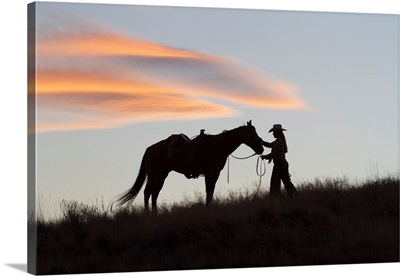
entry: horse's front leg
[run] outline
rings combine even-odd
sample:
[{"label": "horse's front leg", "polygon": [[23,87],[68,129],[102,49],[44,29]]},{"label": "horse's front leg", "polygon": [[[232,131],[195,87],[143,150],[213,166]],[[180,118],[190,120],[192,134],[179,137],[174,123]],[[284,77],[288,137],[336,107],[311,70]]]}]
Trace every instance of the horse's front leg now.
[{"label": "horse's front leg", "polygon": [[157,216],[158,215],[157,200],[160,192],[164,184],[164,182],[169,173],[169,171],[164,171],[159,173],[157,178],[155,180],[153,188],[151,195],[152,203],[152,214],[153,216]]},{"label": "horse's front leg", "polygon": [[206,196],[206,204],[208,207],[212,203],[216,182],[219,176],[220,172],[215,172],[211,173],[205,174]]}]

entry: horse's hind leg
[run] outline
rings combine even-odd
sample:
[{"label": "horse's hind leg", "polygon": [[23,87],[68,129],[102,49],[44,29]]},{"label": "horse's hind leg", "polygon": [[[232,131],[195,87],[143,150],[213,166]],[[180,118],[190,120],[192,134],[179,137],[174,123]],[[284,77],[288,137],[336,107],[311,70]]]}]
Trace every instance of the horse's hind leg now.
[{"label": "horse's hind leg", "polygon": [[154,179],[151,177],[149,177],[146,187],[144,191],[144,200],[145,212],[147,213],[149,210],[149,200],[153,190],[154,186]]},{"label": "horse's hind leg", "polygon": [[160,191],[156,191],[158,192],[153,192],[152,197],[152,214],[153,216],[157,216],[158,215],[157,200],[158,196]]},{"label": "horse's hind leg", "polygon": [[147,213],[149,210],[149,201],[150,195],[145,193],[144,196],[144,200],[145,212]]}]

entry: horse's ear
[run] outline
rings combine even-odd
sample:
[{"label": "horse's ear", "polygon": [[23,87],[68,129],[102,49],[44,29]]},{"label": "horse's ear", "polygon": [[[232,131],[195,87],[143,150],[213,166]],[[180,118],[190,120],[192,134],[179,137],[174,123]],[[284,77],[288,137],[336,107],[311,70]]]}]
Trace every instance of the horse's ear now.
[{"label": "horse's ear", "polygon": [[251,120],[247,122],[248,127],[249,126],[252,125],[252,120]]}]

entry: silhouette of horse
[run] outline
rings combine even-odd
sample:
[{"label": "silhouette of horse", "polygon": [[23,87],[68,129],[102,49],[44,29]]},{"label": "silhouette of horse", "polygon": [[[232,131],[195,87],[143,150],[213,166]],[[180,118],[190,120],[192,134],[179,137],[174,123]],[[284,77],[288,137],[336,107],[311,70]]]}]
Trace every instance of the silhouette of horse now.
[{"label": "silhouette of horse", "polygon": [[258,135],[250,120],[246,125],[227,131],[217,135],[211,135],[201,134],[207,136],[207,148],[202,151],[195,159],[196,172],[193,172],[193,164],[187,160],[183,162],[169,156],[169,148],[171,141],[178,135],[172,135],[168,138],[157,143],[147,148],[144,154],[136,181],[132,187],[120,196],[117,202],[121,205],[132,202],[136,197],[143,185],[147,176],[147,183],[144,192],[144,198],[145,210],[149,211],[149,198],[152,197],[152,209],[153,213],[157,214],[157,198],[166,178],[171,171],[175,171],[182,174],[188,175],[199,174],[204,175],[205,179],[206,193],[206,205],[211,205],[216,182],[219,178],[220,172],[224,167],[228,156],[242,144],[244,144],[253,149],[256,154],[261,154],[263,151],[262,140]]}]

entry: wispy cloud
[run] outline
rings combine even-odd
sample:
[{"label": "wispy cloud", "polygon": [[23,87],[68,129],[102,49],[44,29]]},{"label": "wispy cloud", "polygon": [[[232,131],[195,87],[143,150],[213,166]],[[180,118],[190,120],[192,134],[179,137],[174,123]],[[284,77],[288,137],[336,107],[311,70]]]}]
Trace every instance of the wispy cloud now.
[{"label": "wispy cloud", "polygon": [[46,32],[42,28],[37,47],[38,131],[45,131],[116,127],[137,122],[153,120],[181,120],[237,116],[240,112],[227,105],[223,105],[217,102],[228,102],[260,108],[297,108],[305,105],[296,95],[295,86],[272,79],[243,65],[234,59],[170,47],[154,42],[120,34],[108,29],[90,28],[86,25],[84,31],[72,31],[60,28]]},{"label": "wispy cloud", "polygon": [[109,75],[93,74],[85,72],[55,71],[39,70],[37,79],[38,97],[38,131],[65,130],[88,128],[105,128],[116,127],[136,122],[147,121],[208,118],[233,116],[238,113],[231,108],[203,100],[194,99],[175,89],[133,80],[119,79]]}]

